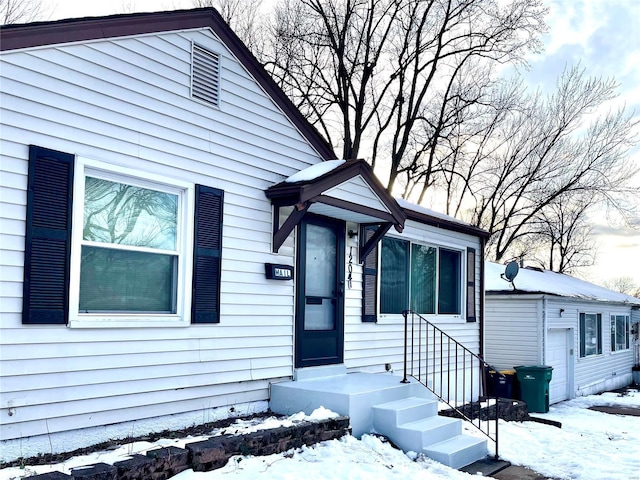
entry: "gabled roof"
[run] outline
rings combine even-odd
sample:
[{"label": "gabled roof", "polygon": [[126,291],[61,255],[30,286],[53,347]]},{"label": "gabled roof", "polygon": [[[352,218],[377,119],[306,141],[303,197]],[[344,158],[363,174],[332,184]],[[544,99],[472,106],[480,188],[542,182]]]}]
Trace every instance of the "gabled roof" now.
[{"label": "gabled roof", "polygon": [[356,177],[360,177],[375,194],[380,201],[379,206],[375,211],[369,208],[355,204],[349,205],[344,204],[341,208],[370,216],[392,223],[398,231],[402,231],[406,216],[395,200],[384,188],[374,174],[369,164],[362,160],[335,160],[328,165],[320,164],[312,166],[273,186],[266,190],[265,194],[274,204],[279,206],[303,204],[307,202],[327,203],[336,201],[323,195],[327,191]]},{"label": "gabled roof", "polygon": [[[360,258],[361,262],[392,225],[400,233],[403,229],[406,216],[395,200],[383,187],[368,164],[363,160],[334,160],[309,167],[272,186],[264,192],[276,207],[289,206],[295,207],[283,225],[274,230],[273,247],[275,253],[291,232],[300,222],[307,212],[314,213],[361,224],[377,225],[376,234],[365,242],[361,237]],[[352,187],[365,187],[367,200],[350,192]],[[340,193],[335,194],[336,188]]]},{"label": "gabled roof", "polygon": [[621,303],[640,306],[640,299],[567,275],[546,270],[527,267],[521,268],[513,281],[513,286],[501,277],[505,270],[505,265],[495,263],[487,261],[485,265],[485,290],[487,295],[510,294],[520,295],[535,294],[545,294],[564,297],[612,303]]},{"label": "gabled roof", "polygon": [[70,19],[56,21],[9,25],[0,27],[0,52],[52,45],[87,41],[198,28],[210,28],[230,50],[325,161],[336,158],[332,148],[319,133],[306,119],[278,86],[253,55],[226,23],[214,8],[201,8],[199,9],[181,10],[151,13],[142,13]]}]

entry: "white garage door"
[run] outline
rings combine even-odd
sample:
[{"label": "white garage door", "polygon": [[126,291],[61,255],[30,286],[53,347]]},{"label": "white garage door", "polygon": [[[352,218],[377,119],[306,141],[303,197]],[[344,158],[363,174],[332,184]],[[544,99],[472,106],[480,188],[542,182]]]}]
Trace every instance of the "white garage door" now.
[{"label": "white garage door", "polygon": [[567,344],[568,329],[550,329],[548,335],[547,364],[553,367],[552,376],[552,380],[550,384],[550,404],[559,402],[568,399],[568,367],[567,362],[569,346]]}]

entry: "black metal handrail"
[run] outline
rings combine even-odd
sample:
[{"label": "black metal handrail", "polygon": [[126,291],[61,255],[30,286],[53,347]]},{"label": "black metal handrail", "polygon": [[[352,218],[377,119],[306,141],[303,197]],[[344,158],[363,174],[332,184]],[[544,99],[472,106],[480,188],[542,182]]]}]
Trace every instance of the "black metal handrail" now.
[{"label": "black metal handrail", "polygon": [[[498,434],[499,402],[496,397],[487,395],[486,373],[491,367],[482,358],[416,312],[405,310],[403,314],[405,323],[404,362],[404,375],[403,382],[407,384],[409,375],[425,386],[443,402],[456,412],[458,416],[469,422],[495,443],[495,457],[498,458]],[[489,403],[495,402],[494,433],[491,432],[491,420],[492,415],[488,415],[486,420],[482,420],[480,400],[483,396]],[[474,402],[474,398],[478,398],[478,402]]]}]

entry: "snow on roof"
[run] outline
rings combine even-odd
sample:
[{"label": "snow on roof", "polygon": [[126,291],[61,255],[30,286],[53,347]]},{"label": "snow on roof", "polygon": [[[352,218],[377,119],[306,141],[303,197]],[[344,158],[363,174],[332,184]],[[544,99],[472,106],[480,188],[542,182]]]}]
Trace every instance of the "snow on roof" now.
[{"label": "snow on roof", "polygon": [[331,160],[327,161],[324,161],[306,168],[292,175],[283,181],[287,183],[308,182],[316,179],[334,170],[346,162],[344,160]]},{"label": "snow on roof", "polygon": [[398,197],[394,197],[398,204],[404,209],[409,210],[427,215],[447,221],[457,223],[463,225],[470,226],[470,224],[456,218],[427,208]]},{"label": "snow on roof", "polygon": [[520,268],[519,272],[513,281],[515,289],[505,280],[501,276],[505,271],[505,265],[486,261],[485,266],[485,292],[499,292],[512,291],[516,293],[544,293],[567,297],[618,303],[626,303],[634,305],[640,305],[640,299],[593,284],[568,275],[545,270],[541,270],[529,268]]}]

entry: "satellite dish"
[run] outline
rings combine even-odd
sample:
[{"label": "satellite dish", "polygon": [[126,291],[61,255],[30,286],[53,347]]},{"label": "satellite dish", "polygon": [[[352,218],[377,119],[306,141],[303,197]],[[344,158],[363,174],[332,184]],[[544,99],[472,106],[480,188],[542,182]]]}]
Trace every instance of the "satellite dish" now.
[{"label": "satellite dish", "polygon": [[517,261],[510,261],[506,266],[504,276],[511,284],[519,272],[519,266]]}]

